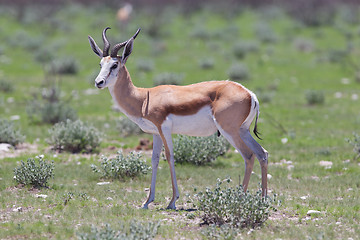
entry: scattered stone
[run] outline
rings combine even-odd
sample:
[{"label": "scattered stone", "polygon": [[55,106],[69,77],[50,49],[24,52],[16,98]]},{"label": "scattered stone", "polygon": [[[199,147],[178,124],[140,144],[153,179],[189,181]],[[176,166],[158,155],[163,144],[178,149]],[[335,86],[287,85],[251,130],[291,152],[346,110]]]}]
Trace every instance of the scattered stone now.
[{"label": "scattered stone", "polygon": [[267,173],[267,178],[270,180],[272,177],[272,175],[268,174]]},{"label": "scattered stone", "polygon": [[347,78],[342,78],[341,81],[341,83],[345,85],[350,84],[350,80]]},{"label": "scattered stone", "polygon": [[84,96],[85,95],[95,95],[99,94],[99,90],[94,88],[90,88],[83,91]]},{"label": "scattered stone", "polygon": [[42,194],[35,194],[35,197],[39,198],[43,198],[44,199],[48,197],[48,195]]},{"label": "scattered stone", "polygon": [[13,150],[13,146],[9,144],[5,143],[0,143],[0,152],[9,152],[12,148]]},{"label": "scattered stone", "polygon": [[111,183],[109,182],[100,182],[96,184],[100,186],[103,185],[107,185]]},{"label": "scattered stone", "polygon": [[282,138],[281,141],[284,145],[285,144],[288,142],[288,138]]},{"label": "scattered stone", "polygon": [[342,93],[340,92],[336,92],[335,94],[335,98],[341,98],[342,97]]},{"label": "scattered stone", "polygon": [[112,201],[114,199],[110,197],[105,198],[110,201]]},{"label": "scattered stone", "polygon": [[320,214],[322,212],[315,210],[308,210],[307,215],[311,216],[312,215]]},{"label": "scattered stone", "polygon": [[301,196],[300,199],[305,200],[309,197],[307,196]]},{"label": "scattered stone", "polygon": [[11,211],[16,212],[22,212],[23,210],[23,208],[22,207],[19,207],[15,208]]},{"label": "scattered stone", "polygon": [[18,115],[12,115],[11,117],[10,115],[10,120],[15,121],[16,120],[20,120],[20,116]]},{"label": "scattered stone", "polygon": [[319,165],[325,167],[325,169],[330,169],[332,167],[333,163],[330,161],[321,161],[320,160]]},{"label": "scattered stone", "polygon": [[355,101],[359,99],[359,98],[358,94],[352,94],[351,97],[352,100]]}]

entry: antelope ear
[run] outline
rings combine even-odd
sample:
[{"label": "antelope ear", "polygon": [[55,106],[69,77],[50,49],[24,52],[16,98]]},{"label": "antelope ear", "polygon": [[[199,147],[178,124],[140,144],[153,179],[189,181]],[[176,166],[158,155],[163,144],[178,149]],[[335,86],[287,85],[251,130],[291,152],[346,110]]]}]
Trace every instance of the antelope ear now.
[{"label": "antelope ear", "polygon": [[94,52],[98,57],[102,58],[103,54],[102,50],[99,48],[94,40],[91,36],[88,36],[89,42],[91,47]]},{"label": "antelope ear", "polygon": [[124,64],[125,64],[132,51],[133,47],[134,38],[131,38],[126,44],[124,48],[123,53],[121,58],[121,62]]}]

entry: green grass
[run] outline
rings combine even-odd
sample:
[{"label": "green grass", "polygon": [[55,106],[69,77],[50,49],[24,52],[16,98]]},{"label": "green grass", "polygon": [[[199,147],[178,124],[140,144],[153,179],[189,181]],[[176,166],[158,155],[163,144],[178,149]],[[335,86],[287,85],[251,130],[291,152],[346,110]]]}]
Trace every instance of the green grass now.
[{"label": "green grass", "polygon": [[[256,24],[263,21],[270,25],[276,34],[277,42],[270,44],[260,44],[258,52],[248,53],[242,61],[249,67],[250,79],[242,83],[255,92],[274,92],[270,102],[262,103],[259,126],[263,139],[260,143],[270,152],[269,181],[269,190],[279,195],[283,203],[279,210],[262,227],[249,233],[246,229],[239,234],[245,239],[298,239],[311,238],[338,239],[357,238],[360,234],[359,226],[360,220],[359,182],[360,166],[353,158],[352,146],[346,142],[344,138],[351,138],[354,131],[359,133],[360,119],[359,100],[352,100],[351,95],[360,93],[360,85],[354,81],[354,70],[345,64],[322,61],[329,49],[345,49],[347,40],[336,27],[330,26],[315,28],[300,27],[294,20],[282,15],[268,20],[259,12],[247,10],[237,16],[229,17],[207,10],[195,12],[188,16],[184,16],[174,10],[158,15],[166,20],[159,26],[162,32],[160,39],[153,39],[145,33],[149,26],[150,13],[135,13],[126,30],[117,29],[113,10],[75,7],[67,7],[52,16],[65,28],[53,28],[51,21],[20,23],[9,13],[0,15],[0,39],[3,53],[0,57],[0,76],[14,84],[14,93],[0,93],[0,116],[8,119],[14,115],[20,115],[20,120],[16,123],[26,137],[26,142],[37,146],[37,152],[24,151],[13,157],[2,158],[0,162],[0,238],[75,239],[78,232],[89,231],[92,224],[99,226],[109,222],[114,230],[122,223],[129,224],[132,219],[155,221],[160,220],[159,238],[201,238],[200,220],[196,211],[194,220],[188,219],[189,211],[164,211],[172,195],[169,169],[166,161],[161,161],[157,180],[156,199],[147,212],[139,208],[146,198],[151,176],[147,175],[126,181],[113,181],[108,185],[99,186],[95,183],[102,181],[90,168],[91,163],[99,163],[100,155],[115,155],[119,148],[134,148],[141,138],[152,138],[146,134],[121,138],[115,128],[119,113],[111,110],[112,102],[107,89],[94,95],[85,95],[84,90],[95,87],[89,83],[88,76],[98,68],[99,59],[94,55],[88,44],[87,35],[92,35],[101,47],[101,31],[106,26],[112,27],[108,34],[113,44],[127,39],[140,26],[143,30],[135,41],[133,53],[127,65],[135,85],[141,87],[151,87],[154,76],[164,72],[183,74],[184,84],[217,79],[228,79],[227,72],[230,66],[238,61],[232,52],[234,44],[239,40],[256,41],[254,30]],[[54,56],[59,57],[70,55],[78,60],[81,71],[75,76],[59,76],[62,91],[69,97],[74,90],[77,94],[71,101],[81,120],[89,122],[107,134],[101,146],[99,154],[87,155],[52,152],[46,142],[50,125],[35,125],[30,123],[25,111],[30,92],[40,90],[44,85],[43,65],[34,61],[34,52],[21,46],[12,47],[12,37],[19,31],[26,31],[30,37],[42,36],[46,45],[59,44]],[[243,178],[244,166],[242,158],[232,150],[208,166],[176,165],[180,196],[177,202],[178,208],[191,209],[187,196],[193,194],[193,188],[202,189],[215,184],[217,178],[223,179],[229,175],[238,185],[239,174]],[[45,159],[55,160],[55,178],[50,180],[48,189],[35,190],[17,186],[13,178],[13,170],[21,161],[45,153]],[[308,90],[319,90],[324,93],[325,101],[322,105],[308,106],[305,95]],[[307,53],[300,52],[292,45],[297,36],[314,41],[315,50]],[[354,34],[353,42],[354,49],[349,56],[359,63],[360,40],[356,26],[346,25],[346,29]],[[146,73],[136,71],[136,59],[151,59],[154,63],[154,70]],[[260,186],[260,166],[256,163],[249,188],[253,192]],[[206,58],[214,59],[214,67],[210,69],[200,69],[198,61]],[[192,37],[192,33],[202,27],[210,37],[204,40]],[[318,164],[322,160],[334,162],[332,168],[326,169]],[[305,214],[311,209],[321,211],[321,215],[309,217]],[[65,205],[63,196],[70,192],[76,196]],[[282,159],[292,161],[293,169],[289,170],[286,165],[279,164]],[[47,199],[35,198],[34,194],[47,194]],[[85,193],[90,197],[85,201],[78,195]],[[12,212],[15,207],[22,207],[23,212]],[[349,78],[349,84],[342,84],[342,78]],[[341,98],[334,97],[337,92],[343,93]],[[289,142],[282,144],[281,138],[287,138]],[[103,15],[92,14],[100,10]],[[165,49],[159,50],[159,44]]]}]

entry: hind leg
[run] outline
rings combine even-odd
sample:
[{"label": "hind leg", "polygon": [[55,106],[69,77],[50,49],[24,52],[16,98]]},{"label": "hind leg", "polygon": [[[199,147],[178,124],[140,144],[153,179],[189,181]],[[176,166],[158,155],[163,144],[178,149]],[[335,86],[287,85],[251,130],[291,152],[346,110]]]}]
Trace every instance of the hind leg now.
[{"label": "hind leg", "polygon": [[218,125],[219,130],[221,133],[230,143],[242,156],[244,160],[245,164],[245,173],[243,181],[243,185],[244,191],[246,191],[248,187],[249,182],[253,168],[254,165],[255,155],[247,146],[241,138],[239,134],[236,134],[237,131],[232,131],[233,134],[230,134],[224,130],[219,126]]},{"label": "hind leg", "polygon": [[259,161],[261,167],[262,183],[262,195],[265,196],[267,195],[267,181],[268,161],[268,152],[258,143],[255,140],[251,135],[248,128],[240,128],[239,134],[240,133],[241,138],[248,148],[250,148],[253,153],[255,154]]}]

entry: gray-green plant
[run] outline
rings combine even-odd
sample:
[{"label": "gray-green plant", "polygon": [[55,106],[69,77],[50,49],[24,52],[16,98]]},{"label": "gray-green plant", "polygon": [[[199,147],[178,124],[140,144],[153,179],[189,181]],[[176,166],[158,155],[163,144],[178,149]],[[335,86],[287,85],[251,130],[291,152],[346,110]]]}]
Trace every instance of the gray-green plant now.
[{"label": "gray-green plant", "polygon": [[205,69],[210,69],[214,68],[215,63],[214,59],[210,58],[203,58],[205,59],[201,59],[199,62],[199,64],[200,68]]},{"label": "gray-green plant", "polygon": [[101,227],[92,226],[90,233],[87,232],[77,233],[78,239],[85,240],[129,240],[150,239],[154,239],[157,234],[160,225],[160,221],[156,222],[141,222],[134,220],[132,220],[129,227],[126,229],[122,223],[119,230],[115,230],[111,228],[110,224],[106,224]]},{"label": "gray-green plant", "polygon": [[351,146],[352,144],[353,150],[355,153],[356,154],[355,159],[356,159],[360,158],[360,135],[359,135],[355,132],[353,132],[353,139],[346,139],[347,143],[348,142]]},{"label": "gray-green plant", "polygon": [[183,76],[184,75],[175,73],[167,72],[163,72],[165,73],[161,73],[155,76],[153,79],[154,86],[163,85],[181,85],[183,81]]},{"label": "gray-green plant", "polygon": [[49,131],[49,137],[47,141],[55,150],[64,151],[75,153],[80,152],[95,152],[99,146],[102,140],[103,135],[98,129],[91,125],[87,123],[82,122],[81,120],[77,120],[73,121],[68,118],[66,121],[55,124]]},{"label": "gray-green plant", "polygon": [[257,52],[259,47],[257,42],[251,41],[242,41],[235,43],[233,47],[233,53],[237,58],[241,59],[245,57],[246,55],[247,54],[253,52]]},{"label": "gray-green plant", "polygon": [[205,190],[198,192],[195,196],[198,202],[197,203],[198,210],[201,211],[201,216],[205,223],[219,225],[228,224],[236,228],[254,228],[260,226],[268,219],[272,212],[277,211],[276,207],[280,205],[276,195],[264,197],[262,196],[261,188],[254,194],[252,194],[248,191],[244,191],[242,185],[233,187],[230,185],[231,179],[229,178],[222,180],[218,179],[215,188],[206,188]]},{"label": "gray-green plant", "polygon": [[151,168],[146,163],[145,159],[141,153],[133,151],[126,156],[124,155],[122,151],[118,151],[116,158],[109,158],[105,156],[101,156],[101,161],[100,166],[93,164],[91,166],[93,172],[100,174],[102,178],[121,179],[132,178],[138,176],[147,174]]},{"label": "gray-green plant", "polygon": [[7,143],[11,145],[15,146],[20,143],[21,143],[25,140],[25,136],[20,133],[20,131],[15,129],[14,124],[13,122],[6,119],[0,119],[0,143]]},{"label": "gray-green plant", "polygon": [[13,83],[4,79],[0,79],[0,92],[2,92],[9,93],[14,91],[14,87]]},{"label": "gray-green plant", "polygon": [[44,155],[39,155],[34,158],[30,158],[26,161],[21,161],[20,165],[14,169],[14,179],[17,183],[26,185],[30,185],[37,188],[43,187],[47,187],[48,180],[54,177],[54,167],[55,169],[54,161],[50,161],[44,160]]},{"label": "gray-green plant", "polygon": [[140,71],[145,72],[151,72],[154,68],[154,62],[152,60],[146,59],[138,59],[136,65],[137,65],[137,69]]},{"label": "gray-green plant", "polygon": [[257,38],[260,42],[265,43],[273,43],[277,41],[277,37],[271,26],[264,22],[258,22],[254,27],[254,31]]},{"label": "gray-green plant", "polygon": [[52,63],[47,66],[47,71],[50,73],[62,75],[76,75],[80,69],[78,61],[75,58],[71,57],[63,57],[65,58],[61,58],[53,60]]},{"label": "gray-green plant", "polygon": [[31,122],[36,123],[47,123],[54,124],[69,119],[73,120],[77,119],[77,114],[75,110],[69,105],[67,101],[61,99],[61,92],[60,88],[56,87],[50,87],[48,88],[43,88],[41,94],[37,93],[33,94],[33,98],[29,101],[26,107],[26,112]]},{"label": "gray-green plant", "polygon": [[220,226],[219,226],[215,224],[212,224],[207,227],[204,228],[201,232],[205,239],[222,239],[231,240],[236,239],[236,238],[239,233],[239,229],[232,226],[228,224],[224,224]]},{"label": "gray-green plant", "polygon": [[216,158],[226,153],[230,146],[226,139],[222,137],[218,137],[215,133],[214,135],[207,137],[194,137],[182,135],[178,135],[174,140],[173,146],[175,162],[180,163],[189,163],[197,165],[203,165],[211,162],[216,160]]},{"label": "gray-green plant", "polygon": [[126,137],[132,135],[137,135],[142,133],[142,131],[137,124],[136,124],[128,118],[126,117],[121,117],[117,120],[116,121],[116,127],[119,131],[121,136],[124,137]]},{"label": "gray-green plant", "polygon": [[248,79],[250,75],[249,72],[248,68],[245,64],[241,63],[235,63],[231,65],[227,72],[228,76],[229,76],[230,80],[237,81],[242,81]]},{"label": "gray-green plant", "polygon": [[323,91],[319,90],[309,90],[305,92],[305,97],[308,105],[320,105],[324,103],[325,101],[325,96]]}]

